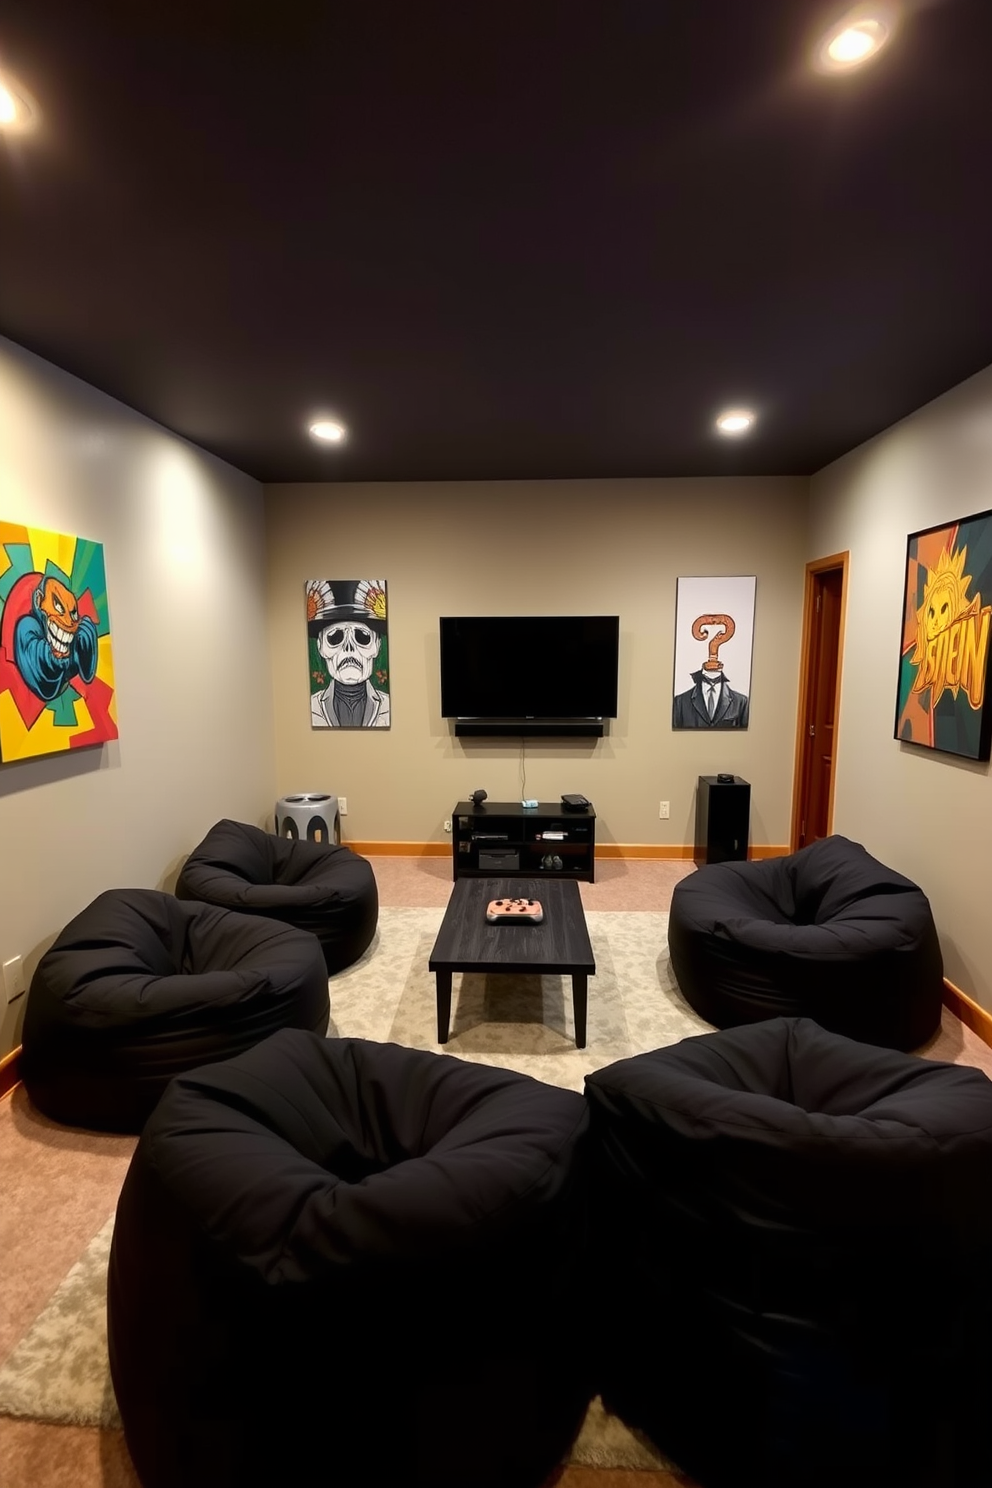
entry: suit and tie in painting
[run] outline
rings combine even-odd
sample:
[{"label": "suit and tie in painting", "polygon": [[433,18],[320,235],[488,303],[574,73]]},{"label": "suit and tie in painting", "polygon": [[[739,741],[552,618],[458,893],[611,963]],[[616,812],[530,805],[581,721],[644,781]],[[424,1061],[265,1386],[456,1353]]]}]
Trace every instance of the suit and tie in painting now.
[{"label": "suit and tie in painting", "polygon": [[723,672],[708,674],[701,669],[692,673],[693,687],[674,697],[672,727],[677,728],[705,728],[724,729],[748,727],[749,702],[747,695],[733,690]]}]

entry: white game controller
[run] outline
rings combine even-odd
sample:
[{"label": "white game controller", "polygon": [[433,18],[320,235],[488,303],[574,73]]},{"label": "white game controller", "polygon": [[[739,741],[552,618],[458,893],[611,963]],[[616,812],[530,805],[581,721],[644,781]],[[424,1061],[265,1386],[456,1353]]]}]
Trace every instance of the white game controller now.
[{"label": "white game controller", "polygon": [[517,923],[541,923],[543,919],[543,908],[539,900],[520,898],[491,900],[487,906],[486,919],[489,924]]}]

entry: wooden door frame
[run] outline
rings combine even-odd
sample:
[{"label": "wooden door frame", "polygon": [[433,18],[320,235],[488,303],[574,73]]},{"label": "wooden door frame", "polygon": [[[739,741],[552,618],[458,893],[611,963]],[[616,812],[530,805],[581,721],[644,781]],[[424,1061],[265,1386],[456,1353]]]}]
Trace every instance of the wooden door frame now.
[{"label": "wooden door frame", "polygon": [[816,580],[822,573],[839,569],[841,574],[840,614],[838,637],[838,649],[833,714],[834,718],[833,765],[831,770],[827,812],[828,831],[832,831],[837,765],[840,705],[849,560],[848,550],[806,563],[803,623],[800,657],[800,668],[790,849],[793,853],[797,850],[801,833],[803,800],[802,795],[805,755],[809,741],[807,715],[810,699],[810,655],[813,627]]}]

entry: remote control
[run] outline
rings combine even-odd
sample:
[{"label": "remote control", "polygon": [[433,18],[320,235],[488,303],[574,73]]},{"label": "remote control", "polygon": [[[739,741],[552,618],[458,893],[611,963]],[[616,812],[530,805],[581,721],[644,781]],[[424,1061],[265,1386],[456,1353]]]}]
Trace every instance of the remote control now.
[{"label": "remote control", "polygon": [[492,900],[487,904],[486,919],[489,924],[520,923],[541,923],[543,919],[543,908],[539,900],[519,898],[509,899]]}]

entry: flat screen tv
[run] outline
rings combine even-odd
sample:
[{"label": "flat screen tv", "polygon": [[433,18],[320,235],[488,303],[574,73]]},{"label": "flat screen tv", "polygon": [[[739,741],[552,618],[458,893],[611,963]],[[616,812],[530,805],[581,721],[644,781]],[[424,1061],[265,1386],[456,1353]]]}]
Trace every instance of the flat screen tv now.
[{"label": "flat screen tv", "polygon": [[619,616],[469,616],[440,618],[440,683],[442,716],[454,718],[456,734],[500,734],[603,735],[603,719],[617,716]]}]

